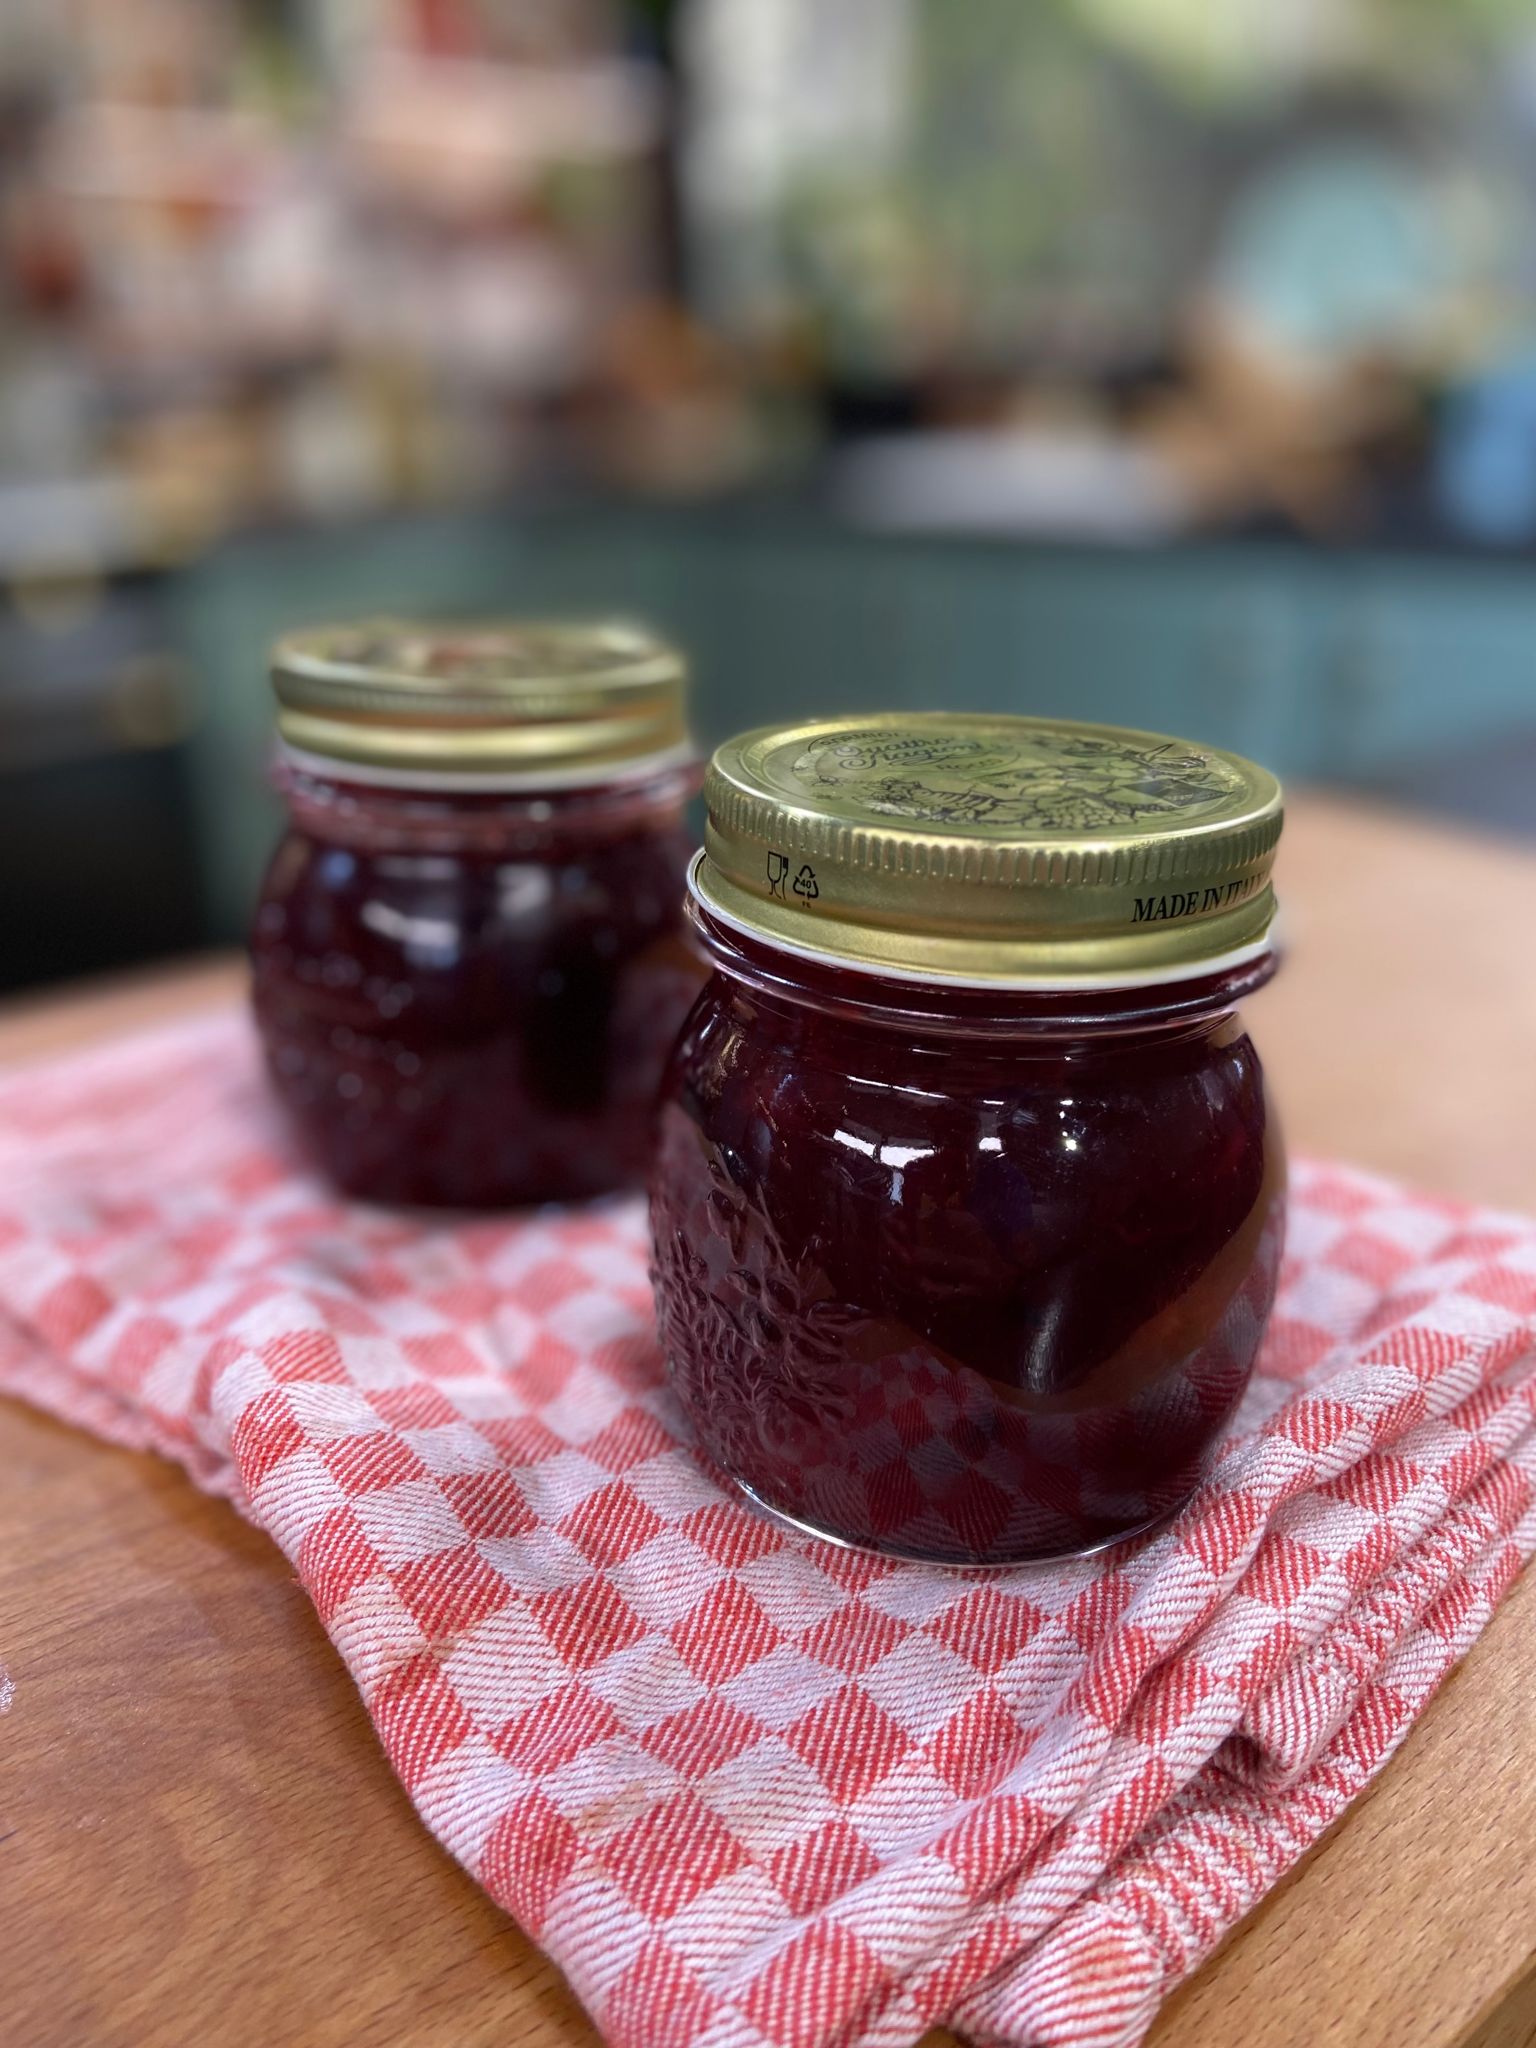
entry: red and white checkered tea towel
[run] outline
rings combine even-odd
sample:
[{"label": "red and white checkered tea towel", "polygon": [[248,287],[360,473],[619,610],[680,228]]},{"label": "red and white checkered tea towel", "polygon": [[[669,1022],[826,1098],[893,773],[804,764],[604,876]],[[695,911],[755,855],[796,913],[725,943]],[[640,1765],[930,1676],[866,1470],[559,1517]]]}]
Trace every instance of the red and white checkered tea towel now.
[{"label": "red and white checkered tea towel", "polygon": [[1252,1401],[1208,1488],[1170,1531],[1136,1551],[1078,1565],[987,1574],[879,1562],[787,1536],[741,1507],[689,1448],[653,1343],[640,1209],[441,1225],[336,1203],[291,1158],[273,1124],[244,1020],[223,1016],[0,1082],[0,1384],[105,1435],[172,1455],[268,1530],[291,1560],[361,1689],[386,1751],[428,1826],[562,1964],[609,2039],[628,2048],[903,2048],[941,2019],[987,2043],[1135,2043],[1159,2003],[1378,1771],[1536,1543],[1536,1225],[1456,1208],[1332,1166],[1299,1171],[1283,1292]]}]

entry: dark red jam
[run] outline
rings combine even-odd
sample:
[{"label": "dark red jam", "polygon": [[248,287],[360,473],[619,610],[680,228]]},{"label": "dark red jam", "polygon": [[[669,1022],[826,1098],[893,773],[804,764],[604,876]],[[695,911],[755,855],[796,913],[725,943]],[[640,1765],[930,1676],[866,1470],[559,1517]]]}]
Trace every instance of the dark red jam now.
[{"label": "dark red jam", "polygon": [[1275,1286],[1283,1232],[1284,1156],[1255,1050],[1233,1006],[1274,971],[1271,955],[1222,975],[1127,991],[1044,994],[900,983],[833,967],[734,934],[697,912],[716,970],[691,1012],[665,1078],[652,1197],[658,1309],[674,1384],[711,1459],[765,1505],[834,1540],[959,1565],[1080,1555],[1163,1521],[1191,1494],[1249,1379]]},{"label": "dark red jam", "polygon": [[644,1180],[657,1078],[704,972],[683,925],[680,900],[688,843],[682,811],[697,779],[692,769],[672,767],[641,780],[539,794],[380,788],[284,760],[278,765],[291,823],[269,867],[252,936],[255,1006],[273,1081],[314,1154],[346,1193],[390,1203],[493,1207],[597,1196]]}]

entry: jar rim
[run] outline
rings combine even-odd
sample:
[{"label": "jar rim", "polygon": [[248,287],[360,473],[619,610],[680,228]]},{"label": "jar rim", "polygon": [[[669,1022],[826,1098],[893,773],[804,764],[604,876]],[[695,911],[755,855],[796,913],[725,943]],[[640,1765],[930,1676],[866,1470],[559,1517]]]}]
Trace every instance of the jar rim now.
[{"label": "jar rim", "polygon": [[500,794],[531,797],[637,784],[675,770],[699,769],[700,753],[688,740],[650,754],[611,762],[591,761],[552,767],[471,771],[405,767],[355,761],[302,748],[279,733],[272,748],[277,765],[322,779],[370,788],[437,795]]}]

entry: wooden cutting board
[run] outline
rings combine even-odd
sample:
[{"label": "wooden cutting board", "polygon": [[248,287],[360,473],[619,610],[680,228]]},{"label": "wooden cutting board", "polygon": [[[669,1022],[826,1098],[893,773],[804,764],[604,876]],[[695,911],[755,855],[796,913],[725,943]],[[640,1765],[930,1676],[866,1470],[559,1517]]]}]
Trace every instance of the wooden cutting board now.
[{"label": "wooden cutting board", "polygon": [[[161,1461],[109,1448],[0,1401],[0,1700],[0,2042],[9,2048],[470,2048],[589,2048],[597,2039],[559,1975],[429,1839],[390,1775],[351,1685],[287,1567],[267,1541]],[[1536,2043],[1536,1574],[1527,1575],[1370,1793],[1161,2014],[1154,2048],[1527,2048]],[[1314,797],[1294,805],[1279,872],[1294,953],[1283,978],[1251,1008],[1293,1145],[1336,1153],[1452,1193],[1536,1210],[1536,852]],[[242,970],[220,963],[0,1011],[0,1060],[17,1061],[232,996]]]}]

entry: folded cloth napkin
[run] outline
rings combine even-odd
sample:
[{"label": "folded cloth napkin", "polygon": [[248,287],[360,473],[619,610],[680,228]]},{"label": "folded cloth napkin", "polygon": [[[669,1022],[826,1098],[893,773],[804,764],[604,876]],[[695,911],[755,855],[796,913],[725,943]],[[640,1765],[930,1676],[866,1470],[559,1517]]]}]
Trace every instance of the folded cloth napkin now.
[{"label": "folded cloth napkin", "polygon": [[434,1221],[338,1203],[295,1161],[275,1128],[244,1019],[221,1015],[0,1082],[0,1384],[107,1437],[165,1452],[269,1531],[293,1564],[360,1688],[388,1756],[429,1828],[563,1966],[609,2040],[626,2048],[903,2048],[939,2020],[985,2043],[1133,2044],[1159,2003],[1379,1770],[1536,1542],[1536,1225],[1427,1199],[1331,1165],[1299,1169],[1281,1298],[1250,1403],[1199,1499],[1157,1540],[1076,1565],[985,1574],[884,1562],[793,1537],[742,1506],[694,1450],[667,1392],[652,1327],[639,1205],[491,1221]]}]

